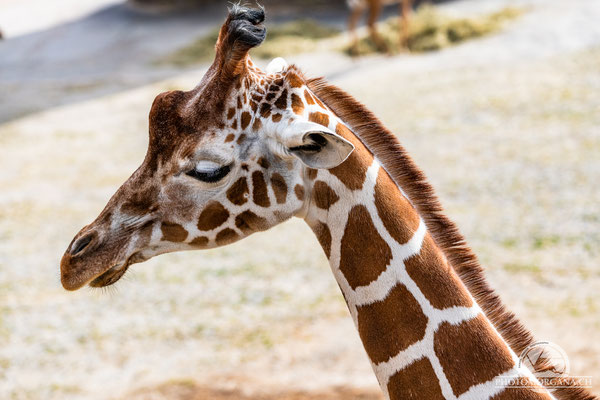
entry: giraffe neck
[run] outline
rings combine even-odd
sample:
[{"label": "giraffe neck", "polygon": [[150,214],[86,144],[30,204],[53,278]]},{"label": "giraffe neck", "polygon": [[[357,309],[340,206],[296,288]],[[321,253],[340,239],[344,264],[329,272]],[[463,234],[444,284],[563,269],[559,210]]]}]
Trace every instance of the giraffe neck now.
[{"label": "giraffe neck", "polygon": [[[328,258],[335,277],[340,287],[383,392],[390,399],[424,399],[491,398],[502,393],[519,398],[551,398],[527,369],[518,367],[517,357],[487,318],[448,262],[410,201],[373,156],[345,125],[330,115],[330,127],[354,143],[356,150],[345,163],[331,170],[307,170],[305,180],[311,194],[305,219],[316,235]],[[537,389],[505,389],[504,376],[518,376],[529,380]]]},{"label": "giraffe neck", "polygon": [[[263,119],[262,125],[290,122],[295,118],[303,118],[326,127],[353,143],[355,150],[344,163],[329,170],[304,169],[304,187],[295,191],[298,198],[304,197],[304,206],[295,214],[303,217],[316,234],[330,262],[332,270],[345,298],[374,371],[386,397],[392,399],[472,399],[489,398],[507,392],[509,397],[547,399],[551,397],[528,370],[519,368],[517,357],[475,301],[436,243],[418,212],[376,158],[339,118],[306,87],[293,68],[287,70],[285,88],[276,82],[280,75],[269,77],[253,77],[251,82],[243,82],[244,87],[255,86],[256,106],[242,112],[241,129]],[[505,390],[506,381],[500,377],[521,377],[530,380],[531,388]],[[237,97],[237,115],[249,99]],[[271,102],[259,107],[258,100],[264,98]]]}]

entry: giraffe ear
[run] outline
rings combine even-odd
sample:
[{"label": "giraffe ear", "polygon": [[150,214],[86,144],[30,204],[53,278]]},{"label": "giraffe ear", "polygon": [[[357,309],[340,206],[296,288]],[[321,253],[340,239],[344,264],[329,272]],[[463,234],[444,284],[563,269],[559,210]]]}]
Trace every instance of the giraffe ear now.
[{"label": "giraffe ear", "polygon": [[328,169],[336,167],[347,159],[354,149],[354,147],[351,143],[334,132],[318,124],[306,122],[301,124],[292,124],[291,128],[296,131],[289,135],[286,141],[287,152],[297,157],[306,165],[311,168],[322,169]]}]

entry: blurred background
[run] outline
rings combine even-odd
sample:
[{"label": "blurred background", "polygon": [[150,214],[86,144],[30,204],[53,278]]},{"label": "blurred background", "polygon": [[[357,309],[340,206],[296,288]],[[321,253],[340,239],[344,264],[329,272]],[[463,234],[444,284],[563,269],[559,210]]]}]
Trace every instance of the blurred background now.
[{"label": "blurred background", "polygon": [[[0,0],[0,231],[0,399],[380,399],[378,385],[325,258],[314,236],[301,220],[295,220],[222,249],[165,255],[134,266],[114,288],[66,293],[59,283],[59,259],[75,233],[99,213],[111,195],[142,161],[147,145],[147,116],[154,97],[163,90],[190,89],[198,83],[211,60],[216,31],[225,18],[227,2],[192,0]],[[362,16],[354,46],[346,27],[350,11],[343,0],[266,0],[268,40],[251,54],[263,68],[273,56],[283,56],[302,67],[308,76],[324,76],[368,105],[399,138],[436,187],[448,214],[455,220],[486,267],[489,281],[538,338],[559,344],[569,354],[572,374],[593,376],[594,393],[600,394],[600,99],[600,3],[596,0],[467,0],[415,2],[404,47],[399,46],[399,4],[386,5],[378,21],[379,41],[368,37]]]}]

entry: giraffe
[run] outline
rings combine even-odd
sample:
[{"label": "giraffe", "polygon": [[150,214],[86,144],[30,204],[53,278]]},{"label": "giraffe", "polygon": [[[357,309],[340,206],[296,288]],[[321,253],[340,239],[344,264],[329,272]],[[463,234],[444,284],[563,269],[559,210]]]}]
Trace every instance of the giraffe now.
[{"label": "giraffe", "polygon": [[[443,215],[432,188],[393,135],[362,104],[321,78],[308,80],[299,69],[278,57],[263,71],[253,64],[247,52],[265,39],[264,10],[233,5],[218,36],[215,59],[198,86],[189,91],[170,91],[156,96],[149,114],[149,146],[142,164],[115,193],[99,216],[76,235],[59,263],[63,288],[73,291],[84,286],[103,287],[116,283],[131,265],[163,253],[224,246],[295,217],[303,218],[314,232],[327,257],[386,399],[510,399],[595,398],[581,388],[571,387],[549,393],[525,367],[519,367],[517,355],[533,340],[529,332],[506,310],[488,286],[477,260],[452,222]],[[502,378],[516,378],[528,385],[516,387]]]},{"label": "giraffe", "polygon": [[375,25],[381,13],[383,7],[390,4],[399,3],[400,13],[400,37],[399,43],[401,48],[407,48],[409,31],[410,15],[412,11],[414,0],[347,0],[347,4],[351,11],[348,20],[348,27],[351,37],[351,43],[350,50],[353,54],[357,52],[358,40],[356,29],[359,19],[368,7],[368,15],[367,24],[371,38],[380,51],[387,51],[387,45],[378,33]]}]

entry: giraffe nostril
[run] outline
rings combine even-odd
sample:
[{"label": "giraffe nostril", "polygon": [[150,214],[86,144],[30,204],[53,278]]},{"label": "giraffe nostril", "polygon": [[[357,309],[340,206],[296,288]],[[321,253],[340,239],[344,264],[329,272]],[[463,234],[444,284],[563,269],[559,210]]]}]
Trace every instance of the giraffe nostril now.
[{"label": "giraffe nostril", "polygon": [[80,253],[91,243],[95,236],[94,232],[89,234],[85,235],[77,240],[72,246],[70,252],[72,256],[74,256]]}]

